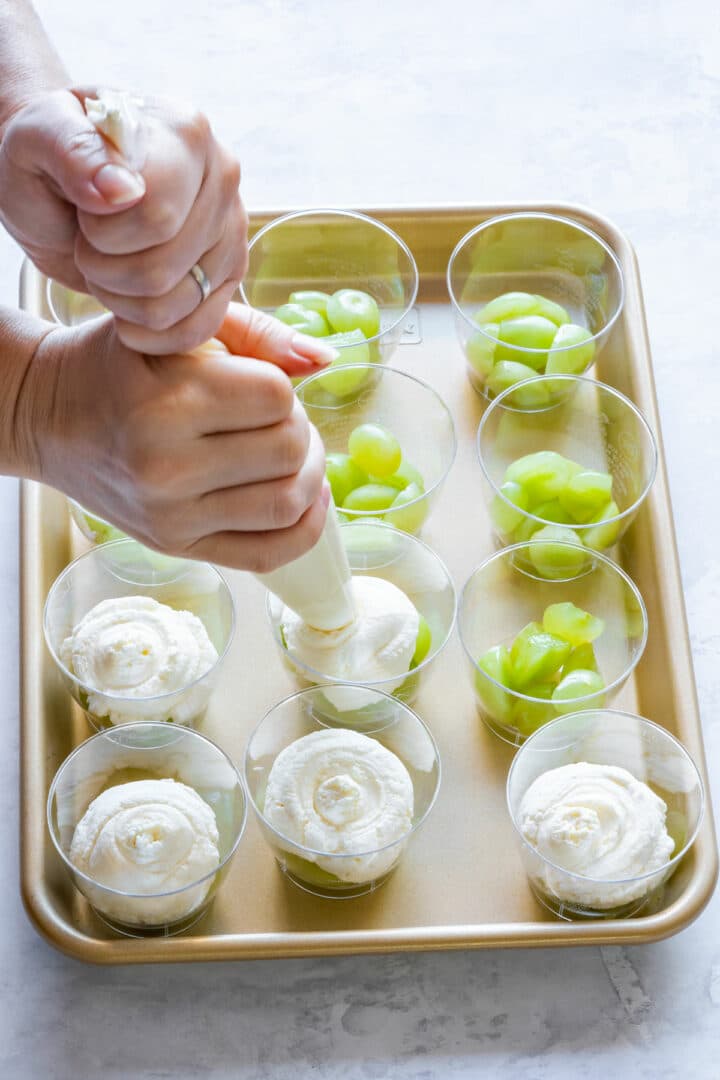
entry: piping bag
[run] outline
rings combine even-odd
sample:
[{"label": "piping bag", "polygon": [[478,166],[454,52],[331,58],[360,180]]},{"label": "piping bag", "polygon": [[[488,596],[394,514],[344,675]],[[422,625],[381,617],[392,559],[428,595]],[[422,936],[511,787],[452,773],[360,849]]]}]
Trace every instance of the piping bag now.
[{"label": "piping bag", "polygon": [[[312,627],[325,631],[335,630],[353,621],[355,612],[351,589],[351,572],[341,537],[334,504],[331,500],[322,534],[314,547],[299,558],[269,573],[255,575],[262,584]],[[95,98],[85,99],[86,114],[98,131],[121,153],[131,168],[140,171],[145,162],[145,132],[140,109],[143,101],[123,92],[101,89]],[[211,339],[193,352],[199,356],[215,351],[229,352],[218,339]]]}]

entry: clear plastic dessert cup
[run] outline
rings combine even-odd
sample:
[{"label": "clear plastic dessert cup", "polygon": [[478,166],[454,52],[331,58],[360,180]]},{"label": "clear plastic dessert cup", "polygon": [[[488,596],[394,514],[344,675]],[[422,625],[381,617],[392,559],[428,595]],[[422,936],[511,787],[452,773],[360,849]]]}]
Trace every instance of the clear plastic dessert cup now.
[{"label": "clear plastic dessert cup", "polygon": [[[329,475],[340,520],[351,521],[360,518],[385,521],[404,531],[418,534],[427,518],[455,459],[457,444],[453,419],[445,403],[432,387],[413,376],[389,367],[374,367],[370,365],[350,365],[346,373],[358,373],[360,386],[354,394],[341,399],[326,389],[327,374],[319,373],[303,381],[296,391],[309,418],[319,431],[328,454],[347,455],[349,438],[354,429],[363,424],[377,424],[396,438],[402,451],[402,469],[409,469],[396,484],[395,478],[372,477],[359,471],[358,482],[353,489],[348,488],[342,473],[335,484]],[[372,503],[380,502],[384,508],[368,508],[364,503],[360,510],[344,506],[345,498],[352,502],[357,496],[354,492],[375,494]]]},{"label": "clear plastic dessert cup", "polygon": [[107,309],[93,296],[73,290],[54,279],[47,279],[46,294],[49,309],[55,321],[66,326],[76,326],[107,314]]},{"label": "clear plastic dessert cup", "polygon": [[[230,645],[234,631],[234,606],[229,588],[217,569],[206,563],[157,557],[158,563],[148,560],[149,549],[131,539],[112,541],[94,548],[79,557],[60,574],[50,589],[44,609],[44,631],[46,643],[66,687],[96,729],[140,721],[162,721],[193,727],[201,723]],[[83,617],[101,601],[130,596],[149,597],[178,611],[189,611],[200,619],[217,653],[217,659],[205,672],[185,685],[151,697],[112,692],[84,683],[71,669],[71,662],[63,653],[63,644]]]},{"label": "clear plastic dessert cup", "polygon": [[[459,241],[448,263],[447,280],[458,337],[466,358],[468,379],[479,393],[491,399],[503,389],[541,372],[583,374],[594,362],[622,310],[624,295],[622,272],[616,256],[601,238],[577,222],[549,214],[535,212],[504,215],[481,223]],[[522,323],[507,324],[505,320],[539,315],[559,324],[569,318],[571,327],[556,338],[552,327],[541,321],[529,337]],[[489,303],[509,293],[524,295],[526,306],[508,305],[508,313],[484,310]],[[527,298],[537,297],[549,303],[536,310]]]},{"label": "clear plastic dessert cup", "polygon": [[[507,779],[507,803],[518,841],[519,850],[532,892],[543,907],[562,919],[619,919],[642,913],[662,902],[663,888],[695,840],[703,817],[704,795],[702,779],[688,752],[669,731],[642,717],[619,711],[600,709],[562,716],[536,732],[516,754]],[[668,859],[661,865],[622,880],[595,879],[552,863],[523,836],[519,815],[521,802],[532,782],[547,771],[580,762],[621,767],[651,788],[667,805],[666,829],[675,845]],[[615,844],[622,843],[623,828],[634,822],[625,820],[606,803],[603,812]]]},{"label": "clear plastic dessert cup", "polygon": [[[523,385],[523,389],[541,388],[550,381],[557,388],[563,399],[550,406],[518,409],[515,400],[516,391],[510,389],[493,401],[482,418],[477,432],[477,450],[484,481],[484,493],[495,534],[500,544],[513,544],[541,535],[543,539],[577,540],[590,550],[609,551],[620,540],[635,517],[654,481],[658,457],[656,441],[646,419],[630,400],[611,387],[588,378],[573,376],[542,376]],[[581,524],[557,502],[557,496],[548,493],[546,502],[533,513],[508,499],[502,489],[509,468],[520,458],[543,451],[555,452],[586,470],[609,474],[613,483],[605,508]]]},{"label": "clear plastic dessert cup", "polygon": [[[376,690],[364,689],[367,701],[382,719],[376,726],[363,728],[362,734],[376,741],[399,758],[409,773],[413,790],[413,805],[410,825],[401,836],[381,848],[348,852],[314,849],[280,833],[267,819],[264,812],[268,779],[278,755],[297,740],[312,733],[328,729],[322,692],[319,688],[307,688],[283,700],[270,710],[255,729],[248,742],[244,766],[246,787],[265,839],[273,853],[282,872],[296,885],[307,892],[329,899],[347,899],[364,895],[378,889],[396,869],[413,837],[432,809],[439,789],[441,768],[438,750],[432,735],[419,717],[403,703]],[[332,769],[321,774],[324,781],[333,780]],[[366,811],[361,802],[359,814]],[[338,724],[337,728],[353,728]]]},{"label": "clear plastic dessert cup", "polygon": [[435,552],[418,538],[384,523],[360,522],[341,525],[340,532],[353,576],[373,576],[387,580],[404,592],[427,623],[431,633],[431,642],[425,657],[404,676],[370,682],[355,679],[352,684],[306,665],[287,650],[282,629],[283,603],[271,593],[267,594],[267,611],[273,635],[281,656],[301,687],[318,686],[322,688],[313,699],[315,712],[333,726],[351,726],[359,730],[376,727],[389,706],[386,698],[377,697],[374,692],[381,691],[407,704],[412,704],[432,665],[448,641],[454,625],[456,610],[456,594],[449,572]]},{"label": "clear plastic dessert cup", "polygon": [[[588,709],[597,709],[611,702],[624,685],[645,651],[648,631],[647,611],[638,588],[617,564],[597,553],[589,553],[575,544],[555,545],[564,554],[573,572],[568,579],[548,579],[526,573],[527,549],[543,545],[541,541],[531,541],[529,545],[518,545],[496,552],[473,571],[460,594],[458,626],[480,718],[493,733],[512,745],[521,745],[538,729],[563,714]],[[593,656],[587,650],[570,652],[564,663],[576,656],[579,668],[586,669],[589,663],[596,667],[603,685],[601,690],[562,700],[553,700],[544,677],[535,679],[535,688],[545,696],[532,695],[533,683],[523,693],[508,688],[496,676],[501,674],[492,661],[480,663],[495,646],[511,647],[520,630],[533,622],[542,623],[545,609],[552,605],[569,603],[604,622],[602,633],[592,642]],[[578,550],[587,567],[581,575],[574,573],[574,563]]]},{"label": "clear plastic dessert cup", "polygon": [[[392,354],[402,335],[406,318],[416,300],[418,285],[417,266],[405,242],[384,224],[360,213],[331,209],[317,209],[290,213],[270,222],[253,237],[249,246],[249,266],[240,288],[242,299],[250,305],[272,313],[289,301],[290,294],[299,291],[311,291],[332,294],[341,289],[361,290],[374,298],[380,311],[380,331],[370,336],[362,334],[344,344],[333,341],[341,355],[334,366],[352,363],[385,362]],[[338,372],[325,385],[340,397],[357,390],[361,373]]]},{"label": "clear plastic dessert cup", "polygon": [[68,497],[68,505],[71,517],[73,521],[83,536],[93,544],[102,544],[112,540],[124,539],[128,535],[114,526],[105,519],[93,514],[76,501]]},{"label": "clear plastic dessert cup", "polygon": [[[241,776],[226,754],[207,738],[194,731],[158,723],[141,722],[100,732],[77,747],[61,766],[52,782],[47,803],[47,817],[50,836],[77,887],[100,918],[115,930],[129,936],[171,936],[193,925],[204,913],[214,897],[240,841],[246,822],[247,805]],[[215,869],[199,879],[162,893],[123,891],[96,880],[75,866],[69,857],[75,829],[93,800],[107,789],[119,784],[151,779],[172,779],[190,787],[213,809],[217,828],[219,861]],[[138,844],[146,840],[147,823],[136,819],[139,829]]]}]

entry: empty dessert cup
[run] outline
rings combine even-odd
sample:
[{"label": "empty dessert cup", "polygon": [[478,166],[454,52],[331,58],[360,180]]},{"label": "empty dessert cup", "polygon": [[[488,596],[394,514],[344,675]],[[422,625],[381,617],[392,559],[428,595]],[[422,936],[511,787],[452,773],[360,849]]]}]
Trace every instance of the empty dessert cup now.
[{"label": "empty dessert cup", "polygon": [[340,532],[353,576],[372,576],[385,579],[403,591],[428,623],[432,638],[426,657],[404,676],[370,682],[356,679],[350,687],[348,681],[314,669],[289,652],[285,644],[282,628],[283,602],[268,591],[266,606],[273,635],[281,656],[301,687],[322,686],[314,700],[314,710],[333,726],[375,727],[388,705],[385,699],[368,695],[366,690],[381,691],[408,704],[412,704],[433,663],[448,641],[453,628],[456,611],[456,594],[449,572],[435,552],[418,538],[384,523],[360,522],[340,525]]},{"label": "empty dessert cup", "polygon": [[[551,382],[561,389],[563,399],[550,407],[517,409],[512,388],[493,401],[482,418],[477,432],[477,451],[483,477],[483,488],[495,536],[501,545],[514,544],[541,534],[544,539],[576,540],[592,550],[610,550],[625,533],[650,490],[656,474],[658,454],[655,438],[645,418],[630,400],[611,387],[588,378],[573,376],[542,376],[523,385],[523,390]],[[553,451],[587,469],[610,474],[613,483],[607,517],[602,511],[581,525],[556,504],[557,498],[548,494],[548,503],[536,508],[545,510],[545,516],[525,510],[509,500],[501,490],[508,467],[522,457],[541,451]]]},{"label": "empty dessert cup", "polygon": [[[189,928],[203,915],[214,897],[240,841],[246,823],[247,805],[241,776],[229,758],[218,746],[197,732],[160,723],[141,722],[99,732],[76,748],[60,767],[52,783],[47,801],[47,819],[51,838],[75,884],[97,914],[110,927],[127,936],[171,936]],[[219,861],[216,869],[197,880],[172,891],[135,893],[108,886],[76,868],[69,856],[75,829],[91,802],[106,789],[130,781],[170,778],[191,787],[213,810],[217,824]],[[136,820],[138,837],[131,837],[131,843],[147,841],[147,823],[139,816]]]},{"label": "empty dessert cup", "polygon": [[[303,736],[332,727],[349,728],[348,724],[327,725],[322,691],[317,688],[307,688],[281,701],[268,712],[252,733],[246,750],[244,767],[247,790],[265,839],[286,877],[306,892],[329,899],[347,899],[364,895],[378,889],[397,867],[411,839],[430,813],[439,789],[441,768],[438,750],[432,735],[419,717],[402,702],[379,691],[362,688],[368,707],[374,707],[383,720],[375,727],[364,727],[362,733],[378,742],[401,760],[412,780],[414,803],[411,823],[406,833],[391,843],[378,849],[341,853],[312,849],[281,833],[265,818],[264,807],[269,774],[279,753]],[[323,774],[324,779],[332,781],[331,771]]]},{"label": "empty dessert cup", "polygon": [[[217,569],[206,563],[157,557],[158,564],[148,560],[149,550],[134,540],[124,539],[109,542],[91,549],[65,568],[53,584],[46,600],[43,625],[46,643],[66,687],[96,729],[139,721],[163,721],[194,727],[203,720],[212,691],[216,684],[234,632],[234,606],[229,588]],[[129,596],[149,597],[176,610],[190,612],[200,619],[217,653],[217,659],[205,673],[180,687],[149,698],[106,691],[83,682],[72,671],[69,658],[63,655],[63,644],[83,617],[101,601]]]},{"label": "empty dessert cup", "polygon": [[[587,566],[584,573],[561,580],[532,576],[525,571],[528,551],[537,558],[534,548],[543,549],[543,541],[531,541],[526,545],[516,545],[495,553],[474,570],[461,592],[458,613],[458,626],[479,713],[483,722],[493,733],[512,745],[521,745],[532,733],[562,714],[605,706],[618,694],[642,656],[647,642],[648,624],[646,608],[638,588],[619,566],[605,556],[578,549]],[[500,674],[491,663],[478,663],[496,645],[510,648],[517,634],[530,622],[542,623],[545,608],[560,603],[570,603],[604,622],[603,632],[592,642],[595,664],[604,684],[602,691],[554,702],[539,677],[536,681],[546,696],[535,696],[509,689],[491,673]],[[579,545],[566,543],[564,555],[572,566]],[[578,666],[585,669],[593,660],[577,652]],[[556,557],[564,545],[554,545]]]},{"label": "empty dessert cup", "polygon": [[[530,888],[541,905],[561,919],[619,919],[642,913],[662,903],[664,886],[694,842],[703,818],[704,792],[701,776],[687,751],[669,731],[640,716],[614,710],[599,709],[560,717],[536,732],[516,754],[507,779],[507,803]],[[617,880],[598,879],[573,872],[548,860],[523,836],[518,813],[524,795],[535,779],[549,770],[580,762],[623,767],[665,801],[667,808],[666,829],[675,844],[668,861],[649,872]],[[605,824],[616,825],[618,838],[625,822],[607,805],[603,806]]]},{"label": "empty dessert cup", "polygon": [[359,478],[359,486],[372,484],[375,502],[385,500],[385,509],[352,509],[343,505],[346,498],[354,499],[351,490],[331,482],[340,520],[351,521],[360,518],[385,521],[404,531],[418,533],[434,505],[455,458],[457,443],[452,417],[443,400],[432,387],[413,376],[392,368],[367,365],[350,365],[342,377],[356,372],[361,384],[353,395],[340,399],[327,390],[326,381],[338,376],[319,373],[303,381],[296,391],[310,420],[318,430],[328,453],[347,454],[349,436],[358,425],[369,423],[380,425],[395,436],[402,450],[402,466],[410,469],[397,484],[394,479],[372,478],[366,475]]},{"label": "empty dessert cup", "polygon": [[[273,220],[258,231],[250,241],[248,270],[240,287],[242,299],[250,305],[272,313],[288,302],[291,293],[302,290],[318,291],[330,294],[345,288],[360,290],[372,296],[380,310],[380,331],[375,335],[337,346],[340,356],[333,364],[339,367],[349,363],[386,362],[401,339],[406,318],[416,300],[418,285],[417,267],[411,252],[402,239],[381,222],[360,213],[329,208],[294,212]],[[327,383],[339,397],[357,390],[360,373],[343,373]]]},{"label": "empty dessert cup", "polygon": [[[576,222],[550,214],[533,212],[504,215],[484,221],[459,241],[448,263],[447,280],[458,337],[466,358],[468,379],[479,393],[490,398],[534,374],[547,372],[581,374],[592,365],[620,314],[624,299],[623,276],[618,260],[607,244],[598,235]],[[503,328],[503,318],[541,314],[533,309],[516,308],[506,316],[493,314],[493,321],[482,312],[487,304],[506,293],[530,294],[562,306],[563,316],[554,308],[554,321],[569,319],[574,326],[583,328],[582,341],[564,331],[554,345],[553,326],[544,325],[551,335],[536,348],[517,343],[528,339]]]}]

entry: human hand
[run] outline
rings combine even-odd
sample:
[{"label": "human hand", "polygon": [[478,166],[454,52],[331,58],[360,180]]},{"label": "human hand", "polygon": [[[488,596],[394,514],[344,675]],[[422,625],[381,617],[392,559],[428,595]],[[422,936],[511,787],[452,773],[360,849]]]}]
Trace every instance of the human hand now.
[{"label": "human hand", "polygon": [[[120,154],[97,130],[85,114],[82,102],[96,93],[91,89],[80,91],[59,90],[35,96],[10,119],[0,142],[0,220],[42,272],[79,291],[89,292],[116,315],[117,336],[128,347],[147,353],[186,352],[212,336],[221,323],[231,297],[247,266],[247,219],[238,190],[240,174],[238,163],[217,143],[204,116],[177,105],[152,101],[145,103],[141,113],[148,151],[141,175],[129,169]],[[198,285],[188,272],[195,263],[201,264],[213,291],[203,303]]]},{"label": "human hand", "polygon": [[196,558],[263,573],[298,557],[314,545],[323,529],[329,499],[323,446],[293,392],[288,376],[306,375],[333,358],[333,350],[266,315],[241,305],[232,305],[217,335],[230,352],[205,348],[196,355],[145,356],[120,343],[109,316],[73,329],[55,328],[41,341],[23,386],[23,398],[15,412],[20,426],[16,437],[36,463],[32,475],[61,490],[154,549],[176,556]]}]

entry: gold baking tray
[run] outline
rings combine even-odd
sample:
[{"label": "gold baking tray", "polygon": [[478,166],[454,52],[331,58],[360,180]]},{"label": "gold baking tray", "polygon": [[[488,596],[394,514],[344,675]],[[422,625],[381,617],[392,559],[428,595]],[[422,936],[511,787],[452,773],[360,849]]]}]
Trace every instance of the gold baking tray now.
[{"label": "gold baking tray", "polygon": [[[279,872],[252,816],[228,876],[209,913],[185,935],[166,939],[119,939],[95,918],[56,855],[45,827],[45,803],[52,776],[69,751],[92,732],[61,684],[42,641],[42,604],[53,579],[83,545],[60,494],[33,483],[24,483],[21,513],[21,615],[22,681],[21,744],[21,882],[25,906],[35,926],[53,945],[86,962],[117,963],[232,959],[455,948],[642,943],[673,935],[695,919],[711,896],[717,873],[717,854],[710,803],[695,846],[667,887],[662,908],[626,921],[560,922],[543,912],[530,894],[505,808],[505,778],[514,752],[480,724],[456,634],[437,662],[415,707],[435,733],[443,760],[443,782],[436,806],[396,873],[378,892],[350,901],[322,900],[299,891]],[[595,374],[635,400],[659,437],[658,417],[637,263],[629,241],[609,222],[582,208],[562,205],[369,209],[403,237],[417,258],[420,275],[419,303],[392,364],[416,373],[440,391],[451,409],[458,429],[459,455],[423,536],[447,563],[458,588],[493,546],[482,500],[474,440],[482,405],[467,380],[445,288],[445,268],[456,241],[472,227],[492,215],[526,208],[568,215],[599,233],[619,256],[626,282],[626,307],[599,359]],[[615,704],[663,724],[682,740],[707,778],[663,450],[655,486],[623,544],[620,560],[641,589],[649,611],[650,631],[646,654]],[[270,706],[293,689],[266,624],[262,588],[250,575],[228,574],[240,614],[238,632],[203,729],[239,763],[248,733]],[[48,318],[43,276],[26,264],[21,277],[21,305],[29,311]],[[255,215],[254,228],[276,215]]]}]

